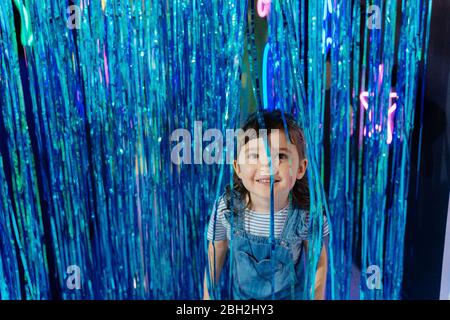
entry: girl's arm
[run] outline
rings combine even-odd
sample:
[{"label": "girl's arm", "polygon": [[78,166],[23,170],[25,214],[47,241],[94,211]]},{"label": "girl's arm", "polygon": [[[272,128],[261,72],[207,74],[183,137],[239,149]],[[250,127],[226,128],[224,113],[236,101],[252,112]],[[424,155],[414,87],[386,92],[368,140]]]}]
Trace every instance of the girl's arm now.
[{"label": "girl's arm", "polygon": [[323,245],[318,264],[317,273],[316,271],[315,290],[315,295],[314,299],[317,300],[324,300],[325,298],[326,279],[327,277],[327,259],[328,259],[326,250],[325,245]]},{"label": "girl's arm", "polygon": [[[217,284],[217,283],[220,278],[221,271],[227,255],[228,251],[228,240],[223,240],[219,241],[214,241],[214,247],[212,241],[209,241],[208,252],[208,256],[209,266],[211,278],[210,278],[213,285]],[[207,275],[205,269],[204,284],[204,293],[203,300],[210,300],[207,283]],[[214,268],[216,272],[214,277]],[[215,269],[214,266],[214,260],[215,262]]]},{"label": "girl's arm", "polygon": [[[325,298],[325,293],[327,273],[327,263],[328,265],[327,259],[328,259],[325,245],[323,245],[322,248],[317,268],[315,282],[314,299],[317,300],[324,300]],[[306,251],[307,253],[308,251],[308,241],[303,241]]]}]

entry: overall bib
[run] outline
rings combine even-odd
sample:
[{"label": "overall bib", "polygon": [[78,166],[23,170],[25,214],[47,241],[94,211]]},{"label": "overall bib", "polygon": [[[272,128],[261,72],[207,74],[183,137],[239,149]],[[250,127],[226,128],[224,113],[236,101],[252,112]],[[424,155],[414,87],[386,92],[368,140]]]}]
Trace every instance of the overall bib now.
[{"label": "overall bib", "polygon": [[234,228],[231,252],[233,299],[238,300],[247,300],[252,299],[265,300],[272,299],[272,284],[275,300],[284,300],[288,299],[295,300],[303,298],[305,271],[305,262],[302,241],[297,232],[301,226],[305,212],[301,210],[291,210],[287,216],[281,236],[274,239],[274,249],[271,257],[271,245],[268,237],[256,236],[245,231],[244,224],[244,218],[242,213],[233,216],[229,211],[224,217],[231,223],[234,219]]}]

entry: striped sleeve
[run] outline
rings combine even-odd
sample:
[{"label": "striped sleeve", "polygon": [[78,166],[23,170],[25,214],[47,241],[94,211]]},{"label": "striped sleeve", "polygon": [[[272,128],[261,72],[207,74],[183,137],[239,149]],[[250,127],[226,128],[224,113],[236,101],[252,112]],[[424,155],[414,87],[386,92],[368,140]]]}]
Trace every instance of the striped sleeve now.
[{"label": "striped sleeve", "polygon": [[226,209],[225,200],[224,202],[223,197],[220,197],[215,203],[213,208],[209,222],[207,235],[207,239],[210,241],[216,241],[227,240],[227,229],[225,225],[225,221],[224,212]]},{"label": "striped sleeve", "polygon": [[[306,212],[304,218],[301,228],[300,235],[303,239],[308,239],[309,237],[310,216],[309,212]],[[323,233],[322,231],[323,237],[325,237],[329,235],[329,226],[328,221],[326,215],[323,215],[323,223],[322,227]]]}]

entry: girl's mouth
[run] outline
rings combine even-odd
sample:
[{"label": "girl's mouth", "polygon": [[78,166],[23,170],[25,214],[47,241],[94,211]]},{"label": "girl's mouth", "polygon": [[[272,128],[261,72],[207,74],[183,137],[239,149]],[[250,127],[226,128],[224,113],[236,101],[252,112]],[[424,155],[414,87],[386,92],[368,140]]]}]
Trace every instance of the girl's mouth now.
[{"label": "girl's mouth", "polygon": [[[263,178],[261,179],[257,179],[256,181],[261,184],[268,185],[270,185],[270,178]],[[277,179],[274,179],[274,184],[279,182],[281,180]]]}]

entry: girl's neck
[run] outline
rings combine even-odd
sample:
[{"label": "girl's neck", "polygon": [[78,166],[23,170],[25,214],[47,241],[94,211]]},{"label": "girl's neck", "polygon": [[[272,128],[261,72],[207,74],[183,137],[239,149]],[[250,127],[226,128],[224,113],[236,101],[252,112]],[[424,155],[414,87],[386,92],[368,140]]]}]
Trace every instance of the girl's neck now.
[{"label": "girl's neck", "polygon": [[[270,211],[270,200],[264,199],[260,199],[254,196],[250,198],[252,203],[251,208],[251,210],[258,213],[269,213]],[[277,212],[287,207],[289,203],[289,197],[285,197],[287,198],[280,199],[274,198],[274,212]],[[247,202],[249,199],[249,195],[247,195]]]}]

